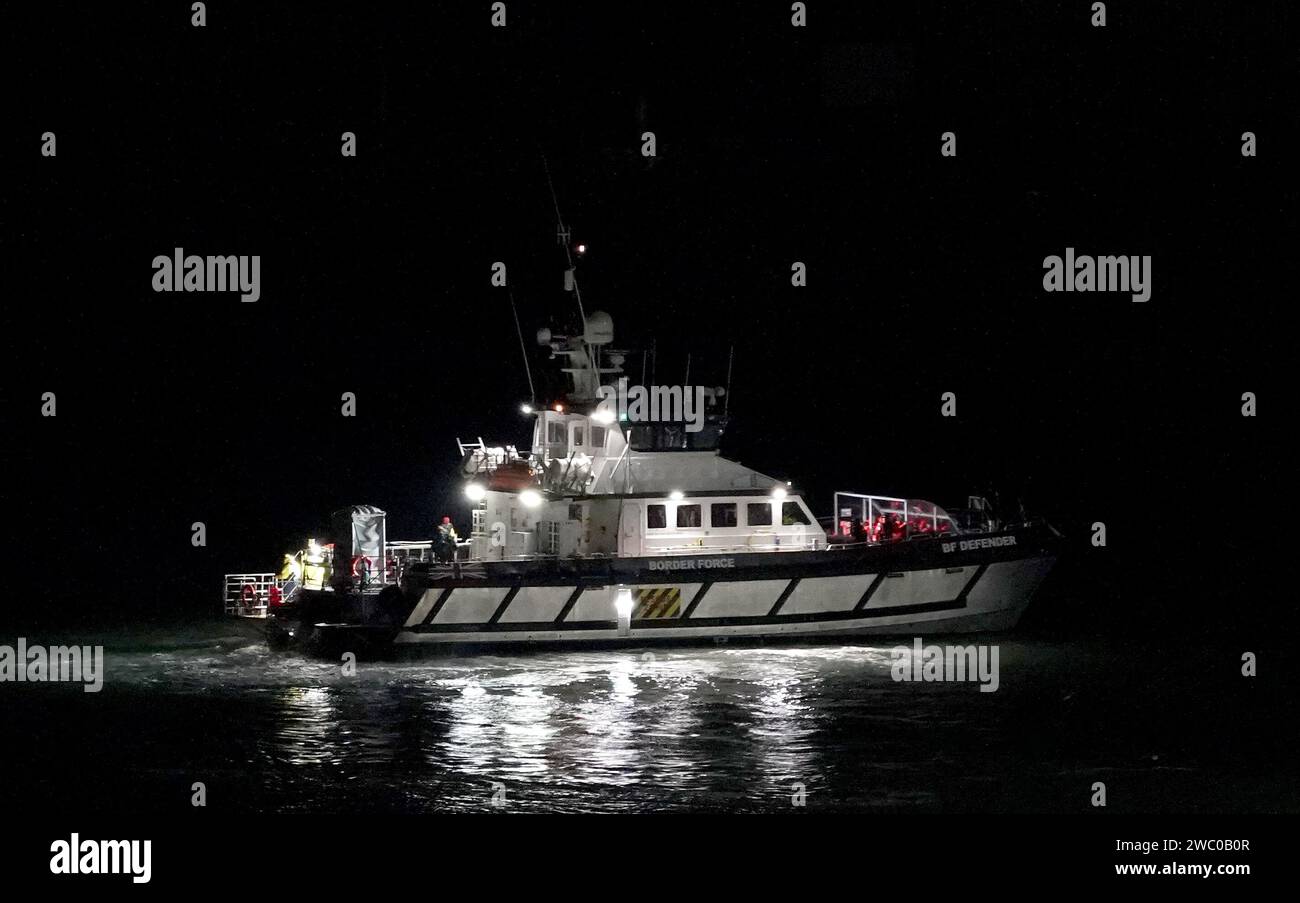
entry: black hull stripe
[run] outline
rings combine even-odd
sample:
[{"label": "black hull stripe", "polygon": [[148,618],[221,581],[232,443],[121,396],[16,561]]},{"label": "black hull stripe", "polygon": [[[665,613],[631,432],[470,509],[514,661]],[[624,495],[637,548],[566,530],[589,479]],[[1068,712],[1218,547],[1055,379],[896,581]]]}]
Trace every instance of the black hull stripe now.
[{"label": "black hull stripe", "polygon": [[[993,564],[1020,562],[1055,556],[1054,552],[1038,551],[1029,552],[1023,548],[1016,554],[982,556],[984,560],[969,560],[975,553],[928,561],[904,562],[860,562],[848,567],[832,566],[835,562],[824,560],[817,563],[776,563],[710,572],[707,582],[711,584],[768,580],[805,580],[874,574],[903,574],[934,571],[952,572],[958,568],[986,568]],[[507,588],[519,585],[538,588],[581,585],[585,588],[600,588],[620,584],[649,587],[679,585],[683,583],[701,581],[702,575],[697,572],[684,571],[668,574],[661,571],[638,570],[612,574],[559,574],[529,571],[504,570],[490,576],[486,574],[454,581],[450,578],[414,584],[424,590],[442,590],[452,588]],[[793,556],[801,553],[785,553]]]},{"label": "black hull stripe", "polygon": [[522,587],[517,585],[510,589],[489,620],[488,624],[495,625],[503,615]]},{"label": "black hull stripe", "polygon": [[702,584],[685,611],[681,615],[682,620],[689,619],[704,597],[713,584],[712,580]]},{"label": "black hull stripe", "polygon": [[649,625],[644,626],[690,627],[772,625],[796,623],[830,622],[888,617],[892,616],[961,609],[965,608],[965,600],[957,600],[897,606],[873,610],[790,614],[771,616],[734,616],[692,619],[688,622],[674,621],[660,625]]},{"label": "black hull stripe", "polygon": [[777,615],[802,578],[795,577],[789,582],[768,613],[768,617],[773,617]]},{"label": "black hull stripe", "polygon": [[[585,588],[581,583],[573,591],[560,612],[551,624],[558,625],[563,623],[579,599]],[[564,625],[567,627],[571,625]]]},{"label": "black hull stripe", "polygon": [[988,564],[982,564],[977,567],[975,572],[965,586],[959,595],[958,598],[964,605],[969,593],[988,568]]},{"label": "black hull stripe", "polygon": [[855,611],[860,611],[865,608],[871,598],[883,582],[887,574],[883,572],[877,574],[854,608]]},{"label": "black hull stripe", "polygon": [[441,594],[422,623],[427,625],[434,621],[444,606],[454,590],[450,587],[443,590]]}]

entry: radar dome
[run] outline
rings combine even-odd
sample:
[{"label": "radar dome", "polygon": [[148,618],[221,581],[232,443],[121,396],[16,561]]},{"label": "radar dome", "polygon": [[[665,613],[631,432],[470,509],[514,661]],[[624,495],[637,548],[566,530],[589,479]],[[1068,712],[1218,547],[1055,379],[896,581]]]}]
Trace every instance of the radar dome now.
[{"label": "radar dome", "polygon": [[613,341],[613,324],[611,316],[602,311],[595,311],[586,318],[584,337],[586,343],[592,345],[600,345],[607,344]]}]

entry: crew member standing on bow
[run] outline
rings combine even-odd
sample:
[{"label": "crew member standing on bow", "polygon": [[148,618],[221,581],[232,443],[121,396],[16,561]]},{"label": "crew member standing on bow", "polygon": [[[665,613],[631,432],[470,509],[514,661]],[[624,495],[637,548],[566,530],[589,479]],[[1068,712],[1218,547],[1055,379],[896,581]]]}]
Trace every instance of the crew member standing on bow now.
[{"label": "crew member standing on bow", "polygon": [[454,560],[456,552],[456,543],[459,538],[451,521],[450,517],[444,516],[441,523],[437,528],[437,532],[433,544],[433,552],[437,561],[442,564],[447,564]]}]

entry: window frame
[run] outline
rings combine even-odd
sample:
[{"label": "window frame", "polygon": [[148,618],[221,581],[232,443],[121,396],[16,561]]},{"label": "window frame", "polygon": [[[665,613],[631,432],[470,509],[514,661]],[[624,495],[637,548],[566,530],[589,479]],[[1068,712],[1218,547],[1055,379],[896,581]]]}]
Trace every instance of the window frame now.
[{"label": "window frame", "polygon": [[[763,502],[750,502],[746,503],[746,526],[758,526],[769,527],[773,526],[774,519],[773,510],[774,504],[770,501]],[[751,518],[751,512],[756,508],[765,509],[767,513],[766,516],[766,522],[762,523],[755,522]]]},{"label": "window frame", "polygon": [[[738,503],[734,501],[724,501],[722,502],[711,502],[709,506],[710,522],[710,528],[719,528],[726,529],[739,527],[739,514]],[[715,514],[719,508],[730,509],[731,513],[731,523],[718,523]]]},{"label": "window frame", "polygon": [[[680,503],[675,506],[675,520],[677,529],[703,529],[703,507],[701,503],[695,502],[689,503]],[[682,524],[682,513],[692,509],[696,512],[695,520],[698,521],[694,524]]]},{"label": "window frame", "polygon": [[[645,509],[646,513],[646,518],[647,530],[663,530],[668,529],[667,511],[667,505],[661,503],[657,504],[647,504]],[[660,525],[656,526],[650,522],[650,513],[652,509],[658,509],[662,522]]]},{"label": "window frame", "polygon": [[[797,525],[810,526],[812,522],[809,518],[811,516],[804,509],[798,500],[788,499],[781,502],[781,526],[793,526]],[[791,506],[796,513],[798,519],[794,520],[789,524],[785,523],[787,506]]]}]

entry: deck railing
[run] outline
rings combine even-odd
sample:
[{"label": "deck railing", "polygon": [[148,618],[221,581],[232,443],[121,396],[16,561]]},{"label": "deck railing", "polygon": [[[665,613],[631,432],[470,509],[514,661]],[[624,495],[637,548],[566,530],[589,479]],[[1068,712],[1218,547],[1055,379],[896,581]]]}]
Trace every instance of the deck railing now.
[{"label": "deck railing", "polygon": [[225,614],[249,617],[267,617],[268,607],[271,587],[283,589],[283,584],[274,573],[248,573],[246,574],[226,574],[224,581],[223,602]]}]

